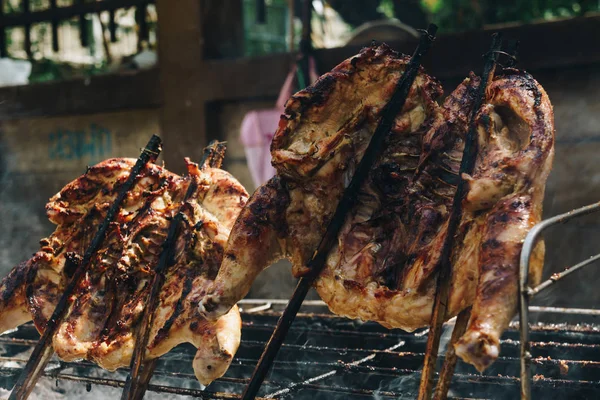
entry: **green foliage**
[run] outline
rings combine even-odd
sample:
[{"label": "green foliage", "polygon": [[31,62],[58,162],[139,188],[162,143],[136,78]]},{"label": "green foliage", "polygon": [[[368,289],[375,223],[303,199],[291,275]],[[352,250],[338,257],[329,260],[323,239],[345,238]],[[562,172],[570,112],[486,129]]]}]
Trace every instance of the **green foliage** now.
[{"label": "green foliage", "polygon": [[287,28],[289,12],[286,0],[272,0],[266,2],[266,23],[262,24],[257,23],[256,18],[256,0],[244,0],[243,5],[243,13],[245,37],[245,55],[252,56],[287,51]]},{"label": "green foliage", "polygon": [[388,18],[393,18],[395,17],[394,12],[394,5],[392,0],[381,0],[379,7],[376,9]]},{"label": "green foliage", "polygon": [[549,20],[557,18],[572,17],[582,15],[587,12],[600,10],[600,2],[585,0],[576,1],[570,0],[506,0],[502,1],[484,0],[421,0],[421,5],[429,14],[431,21],[437,24],[443,32],[447,32],[477,29],[487,24],[492,24],[518,22],[528,23],[534,20]]}]

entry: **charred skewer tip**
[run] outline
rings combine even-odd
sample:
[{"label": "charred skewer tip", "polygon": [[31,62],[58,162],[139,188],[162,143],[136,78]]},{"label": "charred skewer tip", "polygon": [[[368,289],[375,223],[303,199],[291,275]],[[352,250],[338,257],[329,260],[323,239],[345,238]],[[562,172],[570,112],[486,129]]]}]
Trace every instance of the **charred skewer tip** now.
[{"label": "charred skewer tip", "polygon": [[209,144],[204,150],[203,157],[200,163],[200,169],[204,169],[205,167],[216,168],[220,168],[222,164],[224,157],[226,149],[226,142],[220,142],[216,140],[212,140]]}]

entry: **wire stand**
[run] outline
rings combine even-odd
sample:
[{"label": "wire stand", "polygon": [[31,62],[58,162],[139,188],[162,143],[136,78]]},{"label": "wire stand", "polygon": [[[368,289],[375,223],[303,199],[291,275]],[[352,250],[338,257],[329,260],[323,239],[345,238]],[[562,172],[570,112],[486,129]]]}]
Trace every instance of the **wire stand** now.
[{"label": "wire stand", "polygon": [[541,222],[534,226],[529,232],[524,242],[520,259],[519,282],[520,293],[519,316],[520,338],[521,394],[521,400],[531,400],[531,364],[532,356],[530,351],[531,347],[529,339],[529,303],[532,297],[533,297],[565,277],[600,259],[600,254],[591,257],[567,269],[560,273],[553,274],[549,279],[532,288],[528,285],[528,280],[531,256],[541,234],[549,228],[555,225],[565,223],[574,218],[600,211],[600,202],[598,202],[548,219]]}]

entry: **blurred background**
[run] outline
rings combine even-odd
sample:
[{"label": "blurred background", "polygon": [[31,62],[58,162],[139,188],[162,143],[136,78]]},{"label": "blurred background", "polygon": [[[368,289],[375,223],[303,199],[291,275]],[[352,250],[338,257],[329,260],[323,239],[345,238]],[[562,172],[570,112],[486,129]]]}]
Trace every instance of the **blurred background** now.
[{"label": "blurred background", "polygon": [[[251,193],[268,174],[268,138],[276,126],[267,124],[247,133],[262,111],[277,110],[276,102],[287,76],[292,77],[292,92],[311,82],[310,59],[314,60],[313,73],[322,74],[373,41],[385,42],[400,52],[411,53],[417,43],[418,31],[432,22],[439,26],[438,39],[424,62],[425,69],[440,80],[448,93],[472,70],[479,74],[492,32],[502,31],[506,38],[520,40],[518,67],[529,70],[546,89],[555,107],[556,137],[556,159],[547,189],[544,216],[548,217],[600,200],[600,167],[597,161],[600,148],[600,1],[540,0],[536,1],[444,0],[193,0],[0,0],[0,253],[0,275],[37,250],[39,240],[54,230],[45,215],[44,204],[63,186],[85,171],[86,166],[110,157],[136,157],[152,133],[161,135],[165,143],[162,157],[171,171],[182,172],[184,155],[198,160],[204,146],[214,138],[229,143],[224,168],[234,174]],[[553,230],[547,237],[546,276],[596,253],[600,235],[599,216],[592,216]],[[600,273],[592,266],[536,299],[537,304],[594,307],[600,302]],[[261,275],[250,296],[289,298],[295,282],[283,261]]]}]

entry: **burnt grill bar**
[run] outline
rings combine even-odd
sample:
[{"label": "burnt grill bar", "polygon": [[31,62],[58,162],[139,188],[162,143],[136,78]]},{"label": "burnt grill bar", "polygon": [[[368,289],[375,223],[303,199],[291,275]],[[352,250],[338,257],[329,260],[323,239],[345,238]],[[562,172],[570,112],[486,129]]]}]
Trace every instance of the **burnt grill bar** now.
[{"label": "burnt grill bar", "polygon": [[74,268],[74,273],[69,283],[66,287],[45,327],[43,334],[36,345],[30,358],[11,392],[9,400],[26,399],[33,389],[40,375],[53,354],[52,340],[70,305],[72,292],[82,279],[91,258],[101,245],[109,225],[113,220],[127,194],[134,185],[140,173],[148,162],[156,160],[161,150],[161,140],[158,136],[153,135],[146,146],[142,151],[135,164],[131,169],[128,179],[119,189],[117,196],[109,209],[105,218],[84,254],[83,258],[79,260],[77,265],[68,265],[75,262],[73,259],[67,258],[65,269]]},{"label": "burnt grill bar", "polygon": [[257,365],[251,380],[242,397],[243,399],[250,400],[255,397],[281,346],[293,321],[301,306],[311,286],[324,267],[329,252],[336,240],[348,212],[356,202],[358,191],[367,177],[374,163],[383,149],[384,142],[394,123],[396,116],[402,109],[418,71],[422,56],[426,54],[434,40],[437,29],[436,25],[430,23],[428,30],[422,31],[420,41],[416,49],[399,80],[389,101],[382,110],[380,120],[348,186],[345,190],[322,238],[314,254],[307,264],[308,273],[301,278],[268,343]]},{"label": "burnt grill bar", "polygon": [[[298,316],[273,365],[272,371],[263,384],[258,398],[298,399],[383,399],[414,398],[417,394],[420,371],[426,348],[426,330],[409,333],[397,329],[389,330],[374,323],[362,323],[323,313],[323,303],[311,302]],[[537,357],[532,360],[533,379],[531,383],[536,398],[594,398],[600,389],[600,325],[581,324],[577,326],[538,324],[531,328],[531,346]],[[225,377],[219,379],[205,389],[196,381],[191,364],[194,354],[193,345],[180,345],[158,360],[148,391],[209,399],[237,399],[250,380],[253,368],[281,313],[272,308],[264,311],[243,312],[243,339],[235,359]],[[513,399],[519,397],[519,363],[520,357],[518,324],[514,322],[501,339],[502,355],[482,376],[466,363],[458,362],[449,399]],[[53,359],[44,371],[44,384],[53,385],[56,380],[64,390],[84,388],[89,384],[100,399],[100,390],[107,390],[111,397],[124,386],[128,368],[107,373],[90,361],[64,362]],[[39,336],[33,324],[27,324],[0,337],[0,386],[9,388],[27,359],[26,352],[30,350]],[[260,301],[242,302],[241,306],[252,310]],[[445,332],[450,333],[452,322],[445,325]],[[275,308],[280,301],[271,301]],[[581,319],[593,321],[594,316]],[[569,310],[549,310],[554,312]]]},{"label": "burnt grill bar", "polygon": [[[528,281],[530,259],[534,248],[541,234],[550,227],[567,222],[574,218],[600,211],[600,202],[598,202],[548,219],[539,223],[530,230],[524,242],[520,260],[519,280],[520,300],[519,318],[520,322],[520,375],[521,399],[530,400],[532,395],[531,378],[533,357],[531,351],[532,345],[530,338],[529,313],[532,307],[529,306],[530,299],[545,289],[567,276],[600,259],[600,254],[591,257],[557,274],[553,274],[550,279],[543,282],[534,288],[530,287]],[[590,310],[590,314],[600,315],[599,310]],[[599,375],[595,377],[596,381]]]}]

